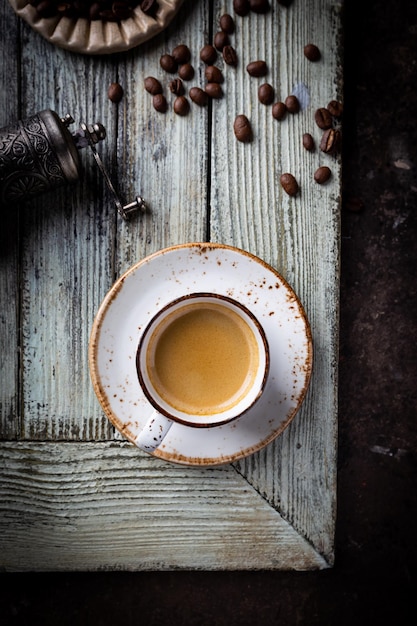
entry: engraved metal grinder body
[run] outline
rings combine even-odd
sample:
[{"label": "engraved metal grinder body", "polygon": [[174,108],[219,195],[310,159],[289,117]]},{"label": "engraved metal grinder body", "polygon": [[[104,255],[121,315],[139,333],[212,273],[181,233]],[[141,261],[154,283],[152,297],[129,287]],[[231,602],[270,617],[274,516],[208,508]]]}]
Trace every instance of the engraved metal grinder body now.
[{"label": "engraved metal grinder body", "polygon": [[93,125],[81,124],[81,128],[71,134],[68,128],[74,121],[70,114],[61,119],[54,111],[44,110],[23,121],[19,121],[7,127],[0,129],[0,204],[10,205],[30,198],[68,183],[74,183],[79,179],[81,172],[79,149],[90,147],[112,196],[119,214],[126,220],[137,210],[146,211],[146,204],[140,196],[135,197],[135,201],[124,206],[117,194],[94,145],[106,137],[105,127],[100,122]]}]

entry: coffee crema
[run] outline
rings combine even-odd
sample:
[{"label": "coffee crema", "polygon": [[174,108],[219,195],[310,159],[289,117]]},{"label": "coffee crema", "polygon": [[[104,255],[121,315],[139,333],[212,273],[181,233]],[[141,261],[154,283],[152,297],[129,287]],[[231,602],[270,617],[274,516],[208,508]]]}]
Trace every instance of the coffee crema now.
[{"label": "coffee crema", "polygon": [[253,385],[259,365],[259,351],[254,332],[240,315],[230,308],[222,304],[205,302],[188,304],[168,315],[154,331],[149,342],[147,365],[148,375],[155,390],[164,401],[176,409],[188,414],[205,415],[215,414],[232,408],[246,395]]}]

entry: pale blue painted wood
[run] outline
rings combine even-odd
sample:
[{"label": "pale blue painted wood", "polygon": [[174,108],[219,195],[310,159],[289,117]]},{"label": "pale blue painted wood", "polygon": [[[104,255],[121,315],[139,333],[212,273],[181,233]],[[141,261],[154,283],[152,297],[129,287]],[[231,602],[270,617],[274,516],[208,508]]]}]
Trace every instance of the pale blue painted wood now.
[{"label": "pale blue painted wood", "polygon": [[[329,0],[309,0],[286,9],[274,3],[270,14],[236,18],[236,31],[231,37],[239,56],[239,68],[225,67],[219,55],[217,63],[225,71],[224,98],[205,110],[194,107],[185,119],[174,115],[168,81],[159,67],[159,56],[181,42],[191,46],[196,72],[194,84],[204,85],[203,68],[197,57],[200,48],[218,28],[218,17],[233,3],[186,2],[169,29],[138,49],[111,57],[90,57],[57,49],[16,18],[8,5],[2,4],[0,14],[8,34],[0,39],[1,118],[6,125],[16,112],[21,118],[44,108],[72,114],[76,121],[102,121],[109,135],[98,150],[126,201],[139,193],[149,202],[150,212],[127,225],[117,217],[111,198],[90,154],[82,154],[84,177],[75,187],[45,195],[13,214],[9,245],[12,253],[0,257],[0,281],[2,304],[1,343],[5,357],[1,365],[1,439],[10,441],[0,448],[0,480],[7,488],[3,519],[20,519],[18,538],[6,524],[1,534],[6,544],[4,566],[8,569],[80,569],[97,568],[152,569],[176,567],[223,569],[311,569],[333,565],[336,494],[337,368],[339,254],[340,162],[319,153],[306,154],[301,145],[302,132],[312,132],[318,142],[319,132],[312,120],[314,109],[340,96],[340,4]],[[271,263],[288,279],[303,300],[312,325],[315,354],[314,377],[306,402],[290,428],[268,448],[230,468],[216,470],[210,501],[194,498],[196,520],[212,514],[211,503],[216,502],[213,524],[222,537],[221,545],[195,537],[192,527],[177,556],[177,539],[191,509],[180,507],[174,524],[151,505],[158,497],[161,479],[170,485],[173,474],[180,479],[164,497],[176,499],[185,486],[197,495],[208,477],[199,471],[168,467],[120,443],[98,405],[89,380],[87,357],[88,336],[95,312],[114,279],[140,258],[167,245],[209,239],[242,247]],[[300,114],[277,123],[257,99],[258,79],[250,79],[244,70],[247,62],[260,58],[267,60],[270,70],[267,78],[281,100],[296,88],[307,106]],[[165,116],[155,112],[142,80],[152,73],[161,79],[171,107]],[[59,563],[42,543],[37,515],[53,534],[63,530],[62,547],[66,557]],[[255,140],[247,146],[236,142],[232,130],[234,116],[246,112],[253,124]],[[117,530],[110,541],[100,521],[114,514],[113,490],[123,489],[126,505],[112,520]],[[147,553],[137,537],[149,519],[160,525],[153,554]],[[301,192],[297,198],[286,197],[278,183],[281,171],[291,171],[300,182]],[[256,537],[248,558],[239,552],[230,518],[236,521],[244,536]],[[67,490],[66,511],[72,523],[63,526],[55,508],[55,488]],[[319,188],[312,179],[316,166],[330,163],[333,173],[331,184]],[[323,54],[321,63],[308,63],[301,53],[305,43],[318,44]],[[118,79],[126,92],[119,106],[107,100],[107,86]],[[26,472],[42,468],[42,501],[38,496],[39,484]],[[133,548],[118,556],[111,541]],[[70,545],[73,528],[85,553]],[[121,486],[120,464],[126,464],[126,482]],[[140,493],[142,507],[127,506]],[[78,467],[76,486],[68,468]],[[235,487],[229,503],[225,497],[231,483]],[[21,547],[32,544],[30,554]],[[252,505],[257,516],[247,514]]]}]

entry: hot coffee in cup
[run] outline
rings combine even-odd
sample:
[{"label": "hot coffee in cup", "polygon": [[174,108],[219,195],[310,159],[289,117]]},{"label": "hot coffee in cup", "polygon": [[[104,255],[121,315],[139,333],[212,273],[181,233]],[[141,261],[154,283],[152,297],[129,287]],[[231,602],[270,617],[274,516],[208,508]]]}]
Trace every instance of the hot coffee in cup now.
[{"label": "hot coffee in cup", "polygon": [[267,341],[261,325],[251,312],[239,303],[227,297],[214,294],[198,293],[182,297],[170,303],[155,315],[144,330],[137,351],[137,373],[143,392],[155,410],[136,440],[136,444],[147,451],[152,451],[159,445],[174,421],[193,427],[209,427],[227,423],[249,409],[261,395],[266,382],[269,366],[269,353]]}]

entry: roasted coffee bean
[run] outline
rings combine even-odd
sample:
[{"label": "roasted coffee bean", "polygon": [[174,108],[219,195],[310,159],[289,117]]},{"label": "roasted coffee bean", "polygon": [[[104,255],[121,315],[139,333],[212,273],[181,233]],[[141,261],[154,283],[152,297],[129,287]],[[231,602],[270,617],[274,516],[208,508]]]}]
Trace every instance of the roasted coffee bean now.
[{"label": "roasted coffee bean", "polygon": [[221,30],[229,34],[233,33],[235,29],[235,24],[233,19],[230,14],[225,14],[220,17],[219,24]]},{"label": "roasted coffee bean", "polygon": [[171,92],[175,95],[179,96],[184,95],[185,91],[183,83],[181,79],[177,78],[172,80],[169,84],[169,88]]},{"label": "roasted coffee bean", "polygon": [[173,105],[174,111],[177,115],[184,116],[188,114],[190,107],[189,103],[186,97],[184,96],[180,96],[175,99],[175,100]]},{"label": "roasted coffee bean", "polygon": [[294,196],[298,194],[299,188],[298,184],[295,178],[292,174],[288,173],[281,174],[280,181],[281,185],[284,190],[289,196]]},{"label": "roasted coffee bean", "polygon": [[333,117],[338,118],[342,117],[343,111],[343,104],[340,102],[335,100],[331,100],[327,106],[327,109]]},{"label": "roasted coffee bean", "polygon": [[219,68],[211,65],[212,66],[207,66],[205,70],[205,74],[206,80],[210,83],[223,83],[224,78],[223,74]]},{"label": "roasted coffee bean", "polygon": [[294,95],[289,95],[285,100],[285,104],[288,111],[289,112],[293,114],[298,113],[300,109],[300,104],[298,98]]},{"label": "roasted coffee bean", "polygon": [[169,73],[174,73],[176,72],[178,68],[178,64],[177,62],[172,55],[168,54],[163,54],[160,58],[160,65],[162,69]]},{"label": "roasted coffee bean", "polygon": [[223,94],[222,86],[218,83],[210,82],[205,85],[205,90],[208,95],[212,98],[214,99],[218,99],[222,98]]},{"label": "roasted coffee bean", "polygon": [[163,91],[161,83],[156,78],[149,76],[144,79],[144,86],[146,91],[152,95],[160,94]]},{"label": "roasted coffee bean", "polygon": [[233,125],[235,135],[238,141],[246,143],[252,141],[253,137],[253,133],[251,125],[249,119],[244,115],[242,114],[237,116],[234,122],[234,127]]},{"label": "roasted coffee bean", "polygon": [[127,19],[131,16],[132,12],[131,8],[126,1],[119,1],[117,2],[113,2],[111,8],[115,16],[118,20],[122,20]]},{"label": "roasted coffee bean", "polygon": [[222,51],[225,46],[230,44],[229,34],[223,31],[218,31],[214,36],[213,42],[214,46],[217,50]]},{"label": "roasted coffee bean", "polygon": [[217,52],[213,45],[207,44],[201,49],[200,54],[200,59],[205,63],[211,65],[216,61],[217,57]]},{"label": "roasted coffee bean", "polygon": [[189,92],[189,95],[192,101],[199,106],[204,106],[207,104],[208,100],[208,95],[204,90],[199,87],[192,87]]},{"label": "roasted coffee bean", "polygon": [[231,45],[227,45],[223,48],[222,55],[225,63],[230,66],[236,67],[238,63],[238,61],[236,51]]},{"label": "roasted coffee bean", "polygon": [[249,14],[250,10],[250,4],[249,0],[233,0],[233,7],[236,14],[243,17]]},{"label": "roasted coffee bean", "polygon": [[190,63],[186,63],[186,64],[180,66],[179,70],[178,71],[179,76],[184,80],[191,80],[194,76],[195,73],[194,68]]},{"label": "roasted coffee bean", "polygon": [[266,105],[272,104],[272,103],[274,99],[275,92],[274,94],[274,89],[271,85],[267,83],[264,83],[258,87],[258,97],[259,101],[263,104]]},{"label": "roasted coffee bean", "polygon": [[157,0],[142,0],[142,2],[140,2],[140,9],[147,15],[149,15],[153,17],[155,16],[159,7]]},{"label": "roasted coffee bean", "polygon": [[272,114],[275,120],[282,120],[285,116],[287,112],[287,108],[284,102],[279,101],[279,102],[274,103],[273,107],[272,108]]},{"label": "roasted coffee bean", "polygon": [[115,82],[111,84],[110,85],[108,89],[108,97],[112,102],[116,103],[120,102],[123,96],[124,92],[122,87],[119,83]]},{"label": "roasted coffee bean", "polygon": [[250,76],[257,77],[265,76],[267,73],[267,66],[266,62],[262,60],[257,60],[259,61],[254,61],[249,63],[246,68],[246,69]]},{"label": "roasted coffee bean", "polygon": [[[89,10],[89,19],[93,21],[96,21],[100,19],[100,16],[101,6],[99,2],[94,2],[91,6]],[[67,12],[66,11],[65,15],[69,17],[74,17],[74,13],[72,15]],[[68,8],[67,11],[69,10]]]},{"label": "roasted coffee bean", "polygon": [[326,108],[322,107],[317,109],[315,113],[315,121],[318,127],[323,130],[330,129],[332,126],[332,117],[329,111]]},{"label": "roasted coffee bean", "polygon": [[263,14],[267,13],[270,9],[270,5],[269,0],[250,0],[250,8],[254,13]]},{"label": "roasted coffee bean", "polygon": [[321,54],[319,48],[314,44],[309,43],[311,44],[307,44],[304,48],[304,54],[306,58],[312,62],[316,62],[320,60],[321,56]]},{"label": "roasted coffee bean", "polygon": [[119,20],[118,19],[115,15],[111,9],[107,10],[101,10],[100,13],[100,19],[103,21],[112,22],[116,22]]},{"label": "roasted coffee bean", "polygon": [[315,171],[314,176],[314,180],[319,184],[323,184],[327,182],[331,176],[331,171],[329,167],[325,166],[321,166]]},{"label": "roasted coffee bean", "polygon": [[54,3],[50,0],[43,0],[36,5],[36,10],[40,17],[45,18],[54,17],[57,13],[56,6],[54,6]]},{"label": "roasted coffee bean", "polygon": [[180,44],[173,49],[172,54],[173,58],[175,59],[178,64],[184,64],[189,62],[191,58],[191,52],[189,48],[184,44]]},{"label": "roasted coffee bean", "polygon": [[167,109],[167,101],[164,95],[162,94],[157,94],[153,96],[153,105],[156,111],[163,113],[165,113]]},{"label": "roasted coffee bean", "polygon": [[332,154],[333,155],[339,152],[341,145],[341,132],[332,128],[326,130],[323,134],[320,144],[320,150],[328,154]]},{"label": "roasted coffee bean", "polygon": [[302,142],[304,147],[307,151],[313,151],[315,148],[315,142],[311,134],[309,133],[304,133],[302,138]]}]

